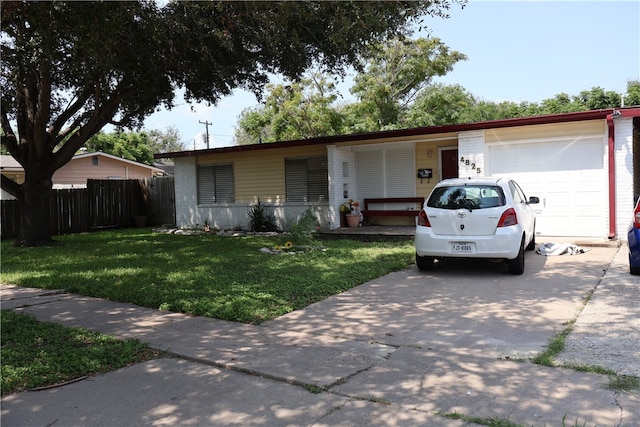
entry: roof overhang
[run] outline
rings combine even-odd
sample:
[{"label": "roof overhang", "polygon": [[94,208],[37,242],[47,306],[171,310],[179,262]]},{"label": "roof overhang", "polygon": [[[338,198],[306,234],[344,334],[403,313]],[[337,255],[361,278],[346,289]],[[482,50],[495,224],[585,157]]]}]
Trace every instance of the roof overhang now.
[{"label": "roof overhang", "polygon": [[74,155],[73,160],[77,159],[88,158],[98,156],[109,158],[117,161],[136,166],[149,169],[157,173],[165,173],[162,169],[142,163],[130,160],[117,156],[106,153],[99,151],[95,152],[91,152]]}]

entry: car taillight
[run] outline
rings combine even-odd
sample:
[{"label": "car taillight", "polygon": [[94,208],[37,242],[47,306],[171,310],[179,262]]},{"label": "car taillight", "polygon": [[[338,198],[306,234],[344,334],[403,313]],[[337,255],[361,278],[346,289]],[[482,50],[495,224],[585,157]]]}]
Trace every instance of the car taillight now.
[{"label": "car taillight", "polygon": [[508,208],[502,215],[498,223],[497,227],[505,227],[512,226],[518,224],[518,222],[516,212],[514,208]]},{"label": "car taillight", "polygon": [[432,227],[431,226],[425,211],[423,210],[422,209],[419,213],[418,218],[417,225],[421,226],[430,227]]},{"label": "car taillight", "polygon": [[640,204],[639,202],[636,206],[636,208],[634,214],[634,227],[636,228],[640,228]]}]

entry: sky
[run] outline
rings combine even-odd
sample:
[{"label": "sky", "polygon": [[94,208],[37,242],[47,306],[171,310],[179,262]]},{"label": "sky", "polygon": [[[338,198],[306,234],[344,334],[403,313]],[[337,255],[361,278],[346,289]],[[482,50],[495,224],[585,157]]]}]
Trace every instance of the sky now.
[{"label": "sky", "polygon": [[[434,83],[459,84],[476,97],[488,101],[540,102],[561,93],[577,95],[582,91],[597,87],[624,94],[629,80],[640,80],[640,0],[610,1],[500,1],[470,0],[462,10],[458,4],[452,6],[449,19],[425,17],[428,32],[417,33],[414,37],[438,37],[452,50],[456,50],[467,55],[468,59],[457,63],[452,72],[433,81]],[[180,93],[176,97],[177,106],[170,111],[164,110],[153,114],[145,122],[145,128],[164,130],[171,125],[177,129],[187,150],[206,148],[205,125],[199,122],[209,122],[210,148],[233,145],[234,128],[243,109],[259,106],[254,94],[238,89],[233,95],[222,99],[216,106],[186,103]],[[350,81],[340,85],[340,91],[346,101],[352,99],[349,93]]]}]

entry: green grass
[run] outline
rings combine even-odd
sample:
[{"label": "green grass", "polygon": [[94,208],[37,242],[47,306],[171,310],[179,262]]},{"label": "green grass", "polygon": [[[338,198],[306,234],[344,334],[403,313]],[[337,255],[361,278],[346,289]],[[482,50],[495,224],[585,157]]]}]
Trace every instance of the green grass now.
[{"label": "green grass", "polygon": [[149,349],[147,345],[135,340],[120,340],[101,334],[78,328],[70,328],[50,322],[39,322],[31,315],[2,310],[0,314],[1,325],[1,395],[66,382],[76,378],[105,372],[161,356],[160,352]]},{"label": "green grass", "polygon": [[[148,228],[61,236],[54,247],[15,248],[10,241],[2,242],[2,283],[49,289],[63,289],[69,292],[190,314],[250,323],[258,323],[300,308],[390,272],[403,269],[413,262],[413,246],[409,243],[365,243],[345,240],[315,243],[324,245],[300,255],[273,255],[261,253],[260,248],[286,245],[288,237],[225,237],[213,235],[184,236],[152,233]],[[162,355],[136,340],[122,341],[100,334],[47,322],[37,322],[32,316],[2,310],[1,389],[3,394],[66,382],[80,377],[108,371]]]},{"label": "green grass", "polygon": [[2,242],[2,282],[22,286],[65,290],[69,292],[206,317],[256,324],[301,308],[393,271],[404,269],[413,262],[414,250],[411,242],[361,242],[346,240],[315,242],[326,250],[312,250],[302,255],[272,255],[259,252],[260,248],[286,244],[287,236],[267,237],[228,237],[213,235],[170,235],[154,233],[149,229],[137,229],[59,236],[54,247],[14,248],[11,242]]},{"label": "green grass", "polygon": [[[587,365],[563,364],[562,367],[578,371],[602,375],[607,375],[609,379],[608,389],[618,391],[629,391],[640,390],[640,378],[632,375],[621,375],[610,369],[595,365]],[[533,363],[549,367],[556,367],[555,359],[565,348],[566,339],[573,330],[573,326],[576,321],[571,321],[567,327],[553,336],[550,340],[546,350],[532,359]]]},{"label": "green grass", "polygon": [[572,332],[575,321],[571,321],[563,330],[555,334],[550,340],[545,351],[542,352],[532,359],[533,363],[549,367],[555,367],[555,359],[557,355],[564,351],[566,338]]},{"label": "green grass", "polygon": [[460,420],[470,423],[491,427],[524,427],[520,424],[517,424],[506,419],[493,417],[489,417],[485,418],[468,416],[463,414],[457,413],[439,413],[439,415],[449,419]]}]

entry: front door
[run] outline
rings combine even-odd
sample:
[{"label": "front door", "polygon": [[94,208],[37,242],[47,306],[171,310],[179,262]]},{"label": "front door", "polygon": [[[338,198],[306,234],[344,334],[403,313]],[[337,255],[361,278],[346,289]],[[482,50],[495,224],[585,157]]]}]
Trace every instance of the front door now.
[{"label": "front door", "polygon": [[441,152],[441,179],[454,178],[458,178],[458,148],[452,149],[443,149]]}]

